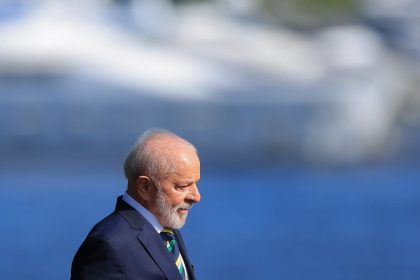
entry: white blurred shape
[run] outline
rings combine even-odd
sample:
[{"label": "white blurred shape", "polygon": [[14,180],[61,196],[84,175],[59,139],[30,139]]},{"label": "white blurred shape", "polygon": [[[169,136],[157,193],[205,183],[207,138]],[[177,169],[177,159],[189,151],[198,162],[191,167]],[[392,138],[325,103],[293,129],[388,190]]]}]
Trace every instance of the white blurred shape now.
[{"label": "white blurred shape", "polygon": [[336,68],[351,69],[369,68],[376,65],[383,53],[382,43],[379,37],[374,33],[365,28],[357,26],[341,26],[329,28],[321,32],[320,37],[320,48],[330,67]]},{"label": "white blurred shape", "polygon": [[196,52],[223,61],[243,66],[243,69],[258,69],[262,73],[293,82],[308,83],[318,80],[325,74],[322,62],[317,54],[317,50],[309,39],[287,30],[279,27],[274,28],[270,26],[247,24],[224,17],[212,9],[206,6],[200,6],[187,9],[181,14],[178,32],[178,37],[181,42]]},{"label": "white blurred shape", "polygon": [[12,71],[10,64],[11,60],[22,71],[33,68],[38,71],[44,67],[60,72],[82,73],[102,77],[101,80],[135,88],[149,90],[166,98],[180,98],[205,99],[209,98],[208,91],[210,84],[224,83],[223,73],[214,70],[211,65],[198,61],[193,57],[179,53],[172,48],[145,42],[91,21],[86,21],[71,14],[63,3],[52,3],[41,8],[31,16],[19,21],[0,26],[0,61],[8,62],[8,71]]}]

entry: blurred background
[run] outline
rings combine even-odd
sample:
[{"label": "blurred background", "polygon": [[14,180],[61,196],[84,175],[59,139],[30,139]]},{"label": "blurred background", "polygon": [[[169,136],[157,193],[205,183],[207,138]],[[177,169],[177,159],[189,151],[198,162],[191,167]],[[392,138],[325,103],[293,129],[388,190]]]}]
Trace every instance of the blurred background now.
[{"label": "blurred background", "polygon": [[152,127],[167,128],[190,140],[199,149],[202,161],[201,202],[191,213],[183,234],[199,279],[419,279],[420,275],[420,93],[420,2],[415,0],[110,0],[0,0],[0,199],[1,239],[0,274],[2,279],[69,279],[71,262],[74,254],[93,224],[113,210],[116,199],[126,188],[121,165],[132,144],[143,131]]}]

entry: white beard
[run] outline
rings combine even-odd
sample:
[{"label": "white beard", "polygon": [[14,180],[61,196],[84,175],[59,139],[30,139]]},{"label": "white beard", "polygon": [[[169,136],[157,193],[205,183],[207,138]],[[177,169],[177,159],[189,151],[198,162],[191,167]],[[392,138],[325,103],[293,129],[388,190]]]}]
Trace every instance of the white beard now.
[{"label": "white beard", "polygon": [[179,229],[183,227],[185,223],[188,214],[181,214],[176,210],[183,209],[190,209],[193,205],[190,203],[183,202],[173,207],[166,200],[160,186],[156,188],[158,189],[156,202],[157,208],[163,220],[159,222],[162,222],[162,226],[173,229]]}]

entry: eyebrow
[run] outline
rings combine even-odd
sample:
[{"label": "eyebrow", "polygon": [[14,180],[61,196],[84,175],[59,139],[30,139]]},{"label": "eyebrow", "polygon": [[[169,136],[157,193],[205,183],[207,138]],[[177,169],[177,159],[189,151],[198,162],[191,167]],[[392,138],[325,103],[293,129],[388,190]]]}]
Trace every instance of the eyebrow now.
[{"label": "eyebrow", "polygon": [[194,181],[196,180],[186,180],[184,181],[180,181],[180,183],[178,184],[185,185],[190,185],[194,183],[196,183],[200,180]]},{"label": "eyebrow", "polygon": [[182,184],[185,185],[189,185],[195,183],[195,181],[183,181]]}]

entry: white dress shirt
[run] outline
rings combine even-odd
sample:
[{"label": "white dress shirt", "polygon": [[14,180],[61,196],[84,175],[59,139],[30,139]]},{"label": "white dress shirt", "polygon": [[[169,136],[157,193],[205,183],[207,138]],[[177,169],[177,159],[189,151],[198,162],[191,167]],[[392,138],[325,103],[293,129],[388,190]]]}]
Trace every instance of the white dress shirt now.
[{"label": "white dress shirt", "polygon": [[163,227],[155,216],[134,199],[126,192],[122,197],[123,201],[130,205],[132,207],[145,217],[148,222],[153,226],[158,233],[160,233],[163,229]]},{"label": "white dress shirt", "polygon": [[[122,199],[128,204],[145,217],[148,222],[153,226],[158,233],[159,235],[163,228],[164,228],[153,214],[145,208],[139,203],[135,200],[126,192],[123,196]],[[185,279],[188,280],[189,278],[188,271],[187,271],[184,259],[181,253],[181,262],[185,269],[183,273],[185,273]]]}]

